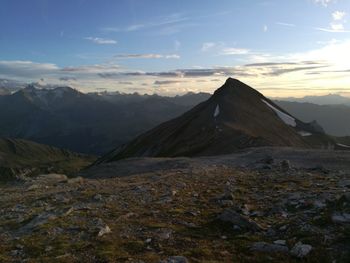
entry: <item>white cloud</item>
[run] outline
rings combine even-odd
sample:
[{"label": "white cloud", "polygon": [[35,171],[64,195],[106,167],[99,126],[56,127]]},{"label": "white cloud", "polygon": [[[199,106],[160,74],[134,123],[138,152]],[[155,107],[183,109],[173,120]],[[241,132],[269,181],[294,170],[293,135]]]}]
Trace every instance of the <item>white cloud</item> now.
[{"label": "white cloud", "polygon": [[269,26],[265,25],[263,27],[263,32],[267,32],[268,31],[268,27]]},{"label": "white cloud", "polygon": [[294,24],[282,22],[276,22],[277,25],[285,26],[290,27],[294,27],[297,25]]},{"label": "white cloud", "polygon": [[50,74],[55,72],[59,70],[59,69],[55,64],[47,63],[37,63],[30,61],[0,61],[0,76],[7,77],[29,78],[34,77],[38,77],[41,73],[42,75],[46,74]]},{"label": "white cloud", "polygon": [[221,53],[223,55],[243,55],[251,53],[249,49],[241,48],[224,48]]},{"label": "white cloud", "polygon": [[121,70],[121,68],[119,65],[113,64],[97,64],[93,65],[85,65],[77,66],[67,67],[60,69],[60,71],[65,72],[77,73],[92,74],[97,74],[103,72],[103,73],[110,72],[117,72]]},{"label": "white cloud", "polygon": [[336,11],[332,13],[333,21],[330,23],[329,28],[316,28],[316,30],[318,30],[326,32],[337,33],[345,33],[350,32],[350,31],[346,30],[344,26],[344,22],[346,22],[344,19],[344,18],[346,14],[345,12]]},{"label": "white cloud", "polygon": [[331,25],[331,28],[314,28],[317,30],[325,32],[334,33],[350,33],[350,31],[349,30],[345,30],[342,24],[338,25]]},{"label": "white cloud", "polygon": [[336,11],[332,13],[333,19],[336,20],[343,20],[344,16],[345,18],[346,13],[341,11]]},{"label": "white cloud", "polygon": [[313,0],[313,2],[317,4],[321,4],[322,6],[327,7],[329,4],[337,2],[337,0]]},{"label": "white cloud", "polygon": [[337,31],[344,31],[344,27],[343,24],[337,24],[333,23],[330,25],[332,30]]},{"label": "white cloud", "polygon": [[129,32],[138,31],[142,29],[148,29],[156,27],[164,26],[169,25],[175,25],[175,24],[189,20],[189,18],[185,17],[183,13],[172,13],[174,14],[170,14],[159,17],[153,21],[129,25],[124,27],[107,27],[101,28],[102,31],[109,32]]},{"label": "white cloud", "polygon": [[175,54],[166,54],[168,55],[160,54],[150,53],[148,54],[119,54],[114,56],[115,58],[122,59],[163,59],[161,58],[168,59],[179,59],[180,57],[179,55]]},{"label": "white cloud", "polygon": [[107,39],[95,37],[86,37],[85,39],[90,41],[96,44],[107,45],[113,44],[117,44],[117,41],[111,39]]}]

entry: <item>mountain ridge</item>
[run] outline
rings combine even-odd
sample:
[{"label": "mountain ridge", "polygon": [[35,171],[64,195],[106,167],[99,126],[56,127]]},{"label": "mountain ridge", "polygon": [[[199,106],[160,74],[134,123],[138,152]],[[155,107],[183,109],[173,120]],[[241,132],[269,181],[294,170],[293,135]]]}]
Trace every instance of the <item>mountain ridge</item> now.
[{"label": "mountain ridge", "polygon": [[[97,162],[107,162],[130,157],[145,156],[164,157],[214,155],[230,153],[235,150],[249,147],[268,146],[312,147],[304,137],[313,134],[323,136],[323,130],[315,123],[308,124],[302,122],[294,117],[257,91],[236,79],[229,78],[208,100],[199,104],[179,117],[166,122],[139,136],[128,144],[118,148],[101,158]],[[288,123],[281,115],[294,121]]]}]

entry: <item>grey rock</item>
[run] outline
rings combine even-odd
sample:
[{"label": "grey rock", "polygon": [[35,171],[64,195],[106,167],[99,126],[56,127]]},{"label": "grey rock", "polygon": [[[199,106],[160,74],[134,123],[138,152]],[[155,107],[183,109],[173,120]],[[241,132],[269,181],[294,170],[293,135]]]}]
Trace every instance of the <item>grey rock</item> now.
[{"label": "grey rock", "polygon": [[313,248],[312,246],[307,244],[303,244],[300,242],[298,242],[292,249],[290,253],[291,253],[292,256],[299,258],[303,258],[307,256],[312,250]]},{"label": "grey rock", "polygon": [[340,180],[338,183],[338,186],[341,187],[346,187],[350,188],[350,179],[342,179],[344,180]]},{"label": "grey rock", "polygon": [[348,213],[334,213],[331,218],[333,223],[338,224],[343,224],[350,223],[350,214]]},{"label": "grey rock", "polygon": [[170,239],[173,232],[171,229],[163,228],[164,229],[160,229],[157,231],[157,235],[160,240],[165,240]]},{"label": "grey rock", "polygon": [[103,196],[101,194],[97,194],[92,198],[96,201],[103,201]]},{"label": "grey rock", "polygon": [[67,181],[68,179],[66,175],[62,174],[57,174],[51,173],[53,174],[47,174],[39,175],[38,177],[39,179],[52,180],[61,182],[62,181]]},{"label": "grey rock", "polygon": [[162,263],[187,263],[190,261],[186,260],[188,259],[182,256],[172,256],[168,258],[165,260],[159,262]]},{"label": "grey rock", "polygon": [[78,176],[79,177],[76,177],[68,179],[67,183],[70,184],[80,184],[84,182],[84,179],[82,177]]},{"label": "grey rock", "polygon": [[289,161],[288,160],[285,160],[281,161],[280,165],[282,170],[285,171],[286,171],[290,170],[291,166]]},{"label": "grey rock", "polygon": [[26,189],[29,191],[36,190],[40,188],[41,187],[37,184],[34,184],[30,186]]},{"label": "grey rock", "polygon": [[57,217],[55,214],[48,212],[41,214],[32,219],[31,221],[20,229],[20,232],[25,232],[30,231],[46,223],[50,220],[53,220],[57,218]]},{"label": "grey rock", "polygon": [[268,253],[288,253],[289,251],[288,247],[284,245],[276,244],[272,244],[264,242],[254,242],[250,249],[253,251],[263,252]]},{"label": "grey rock", "polygon": [[105,227],[101,227],[99,228],[98,237],[101,237],[105,235],[106,234],[111,233],[111,230],[109,226],[107,225],[103,226]]},{"label": "grey rock", "polygon": [[285,246],[286,244],[286,240],[277,240],[273,242],[275,244]]},{"label": "grey rock", "polygon": [[257,231],[262,230],[260,226],[255,222],[246,217],[243,216],[231,209],[226,209],[216,218],[219,220],[223,222],[230,223],[237,226],[241,229],[251,231]]}]

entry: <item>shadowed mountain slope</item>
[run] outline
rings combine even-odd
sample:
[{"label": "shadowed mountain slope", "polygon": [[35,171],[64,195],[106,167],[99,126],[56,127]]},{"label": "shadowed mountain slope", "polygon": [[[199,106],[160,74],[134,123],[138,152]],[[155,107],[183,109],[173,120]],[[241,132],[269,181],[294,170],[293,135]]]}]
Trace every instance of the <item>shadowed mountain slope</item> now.
[{"label": "shadowed mountain slope", "polygon": [[[98,162],[108,162],[130,157],[143,156],[169,157],[180,156],[199,156],[225,154],[244,148],[262,146],[284,146],[308,148],[313,146],[309,143],[308,137],[325,137],[323,130],[316,122],[308,123],[301,122],[285,111],[254,89],[235,79],[229,78],[224,85],[220,88],[205,102],[201,103],[179,117],[164,123],[138,137],[130,143],[118,148],[99,160]],[[318,138],[312,144],[318,144]]]},{"label": "shadowed mountain slope", "polygon": [[75,153],[62,149],[57,148],[20,139],[7,139],[0,139],[0,181],[13,179],[17,177],[37,175],[41,173],[64,173],[69,174],[77,172],[82,168],[90,164],[95,159],[92,157]]}]

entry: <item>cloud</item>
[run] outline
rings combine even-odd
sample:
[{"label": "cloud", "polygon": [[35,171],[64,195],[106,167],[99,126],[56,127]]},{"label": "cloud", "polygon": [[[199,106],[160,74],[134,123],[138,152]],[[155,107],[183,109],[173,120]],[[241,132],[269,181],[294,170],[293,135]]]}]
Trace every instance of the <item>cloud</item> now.
[{"label": "cloud", "polygon": [[171,14],[159,17],[153,21],[129,25],[124,27],[106,27],[102,28],[102,31],[109,32],[130,32],[137,31],[143,29],[147,29],[168,25],[175,24],[189,20],[189,18],[185,17],[183,13],[175,13]]},{"label": "cloud", "polygon": [[331,25],[331,29],[335,31],[344,31],[344,27],[343,24],[338,24],[332,23]]},{"label": "cloud", "polygon": [[121,69],[122,68],[118,65],[114,64],[97,64],[93,65],[83,65],[79,66],[65,67],[61,69],[59,69],[63,72],[70,72],[75,73],[73,72],[80,73],[93,73],[95,74],[103,72],[103,73],[107,72],[111,72],[120,71]]},{"label": "cloud", "polygon": [[276,22],[277,26],[278,25],[289,27],[294,27],[297,25],[294,24],[282,22]]},{"label": "cloud", "polygon": [[174,48],[177,52],[179,50],[181,46],[181,42],[177,40],[175,40],[174,43]]},{"label": "cloud", "polygon": [[66,77],[60,77],[59,80],[62,81],[74,81],[78,80],[74,77],[70,77],[64,76]]},{"label": "cloud", "polygon": [[122,85],[133,85],[133,82],[127,81],[119,81],[118,83]]},{"label": "cloud", "polygon": [[263,67],[272,66],[289,65],[297,65],[297,63],[293,62],[267,62],[263,63],[254,63],[243,65],[246,67]]},{"label": "cloud", "polygon": [[336,11],[332,13],[333,20],[343,20],[344,16],[345,18],[346,13],[341,11]]},{"label": "cloud", "polygon": [[265,25],[263,27],[263,32],[267,32],[268,31],[268,27],[269,26]]},{"label": "cloud", "polygon": [[107,39],[95,37],[86,37],[85,39],[90,41],[96,44],[105,45],[112,45],[117,44],[117,41],[111,39]]},{"label": "cloud", "polygon": [[322,5],[322,6],[327,7],[329,4],[334,3],[338,0],[313,0],[314,3]]},{"label": "cloud", "polygon": [[[350,39],[318,43],[323,46],[304,52],[279,55],[258,53],[254,50],[242,49],[246,51],[230,50],[230,54],[244,54],[240,57],[241,63],[237,65],[224,67],[223,66],[182,68],[160,71],[144,71],[128,69],[112,63],[89,65],[81,65],[66,67],[60,67],[54,64],[46,63],[37,63],[29,61],[0,61],[0,78],[9,78],[31,82],[44,78],[46,83],[62,85],[63,80],[73,87],[84,91],[89,90],[95,90],[102,87],[107,90],[132,91],[136,88],[144,86],[144,92],[153,93],[155,86],[161,94],[179,94],[186,91],[203,91],[210,92],[217,87],[219,81],[223,82],[225,78],[230,77],[238,78],[254,87],[267,91],[267,94],[274,94],[272,90],[282,90],[284,95],[288,94],[287,90],[295,86],[300,90],[300,94],[304,94],[308,88],[312,90],[325,88],[339,90],[350,81],[349,73],[350,61],[346,55],[350,49]],[[165,58],[172,55],[156,54],[131,54],[133,58]],[[206,42],[217,44],[212,48],[218,53],[229,47],[219,42]],[[252,60],[251,56],[262,56],[261,60]]]},{"label": "cloud", "polygon": [[349,33],[350,31],[350,30],[345,30],[343,26],[341,25],[332,25],[332,28],[314,28],[317,30],[325,32],[334,33]]},{"label": "cloud", "polygon": [[243,55],[251,53],[249,49],[241,48],[224,48],[221,53],[223,55]]},{"label": "cloud", "polygon": [[350,32],[350,31],[347,30],[346,31],[343,23],[345,23],[344,16],[345,18],[346,12],[336,11],[332,13],[332,15],[333,21],[330,23],[329,28],[325,28],[321,27],[316,28],[316,30],[327,32],[336,33],[345,33]]},{"label": "cloud", "polygon": [[279,76],[288,73],[299,71],[305,71],[310,70],[323,68],[329,66],[310,66],[308,67],[301,67],[283,68],[275,68],[269,69],[272,71],[265,73],[263,73],[263,75],[270,76]]},{"label": "cloud", "polygon": [[202,44],[201,51],[204,52],[205,52],[211,49],[216,46],[216,43],[212,42],[206,42]]},{"label": "cloud", "polygon": [[55,64],[47,63],[37,63],[30,61],[23,61],[17,60],[19,61],[0,61],[0,76],[17,77],[29,78],[36,77],[40,76],[40,74],[51,74],[56,72],[60,69]]},{"label": "cloud", "polygon": [[175,54],[167,54],[169,55],[159,54],[150,53],[148,54],[119,54],[114,56],[115,58],[122,59],[179,59],[180,57],[179,55]]},{"label": "cloud", "polygon": [[177,84],[185,81],[172,80],[168,80],[160,81],[158,80],[154,82],[154,85],[162,85]]}]

